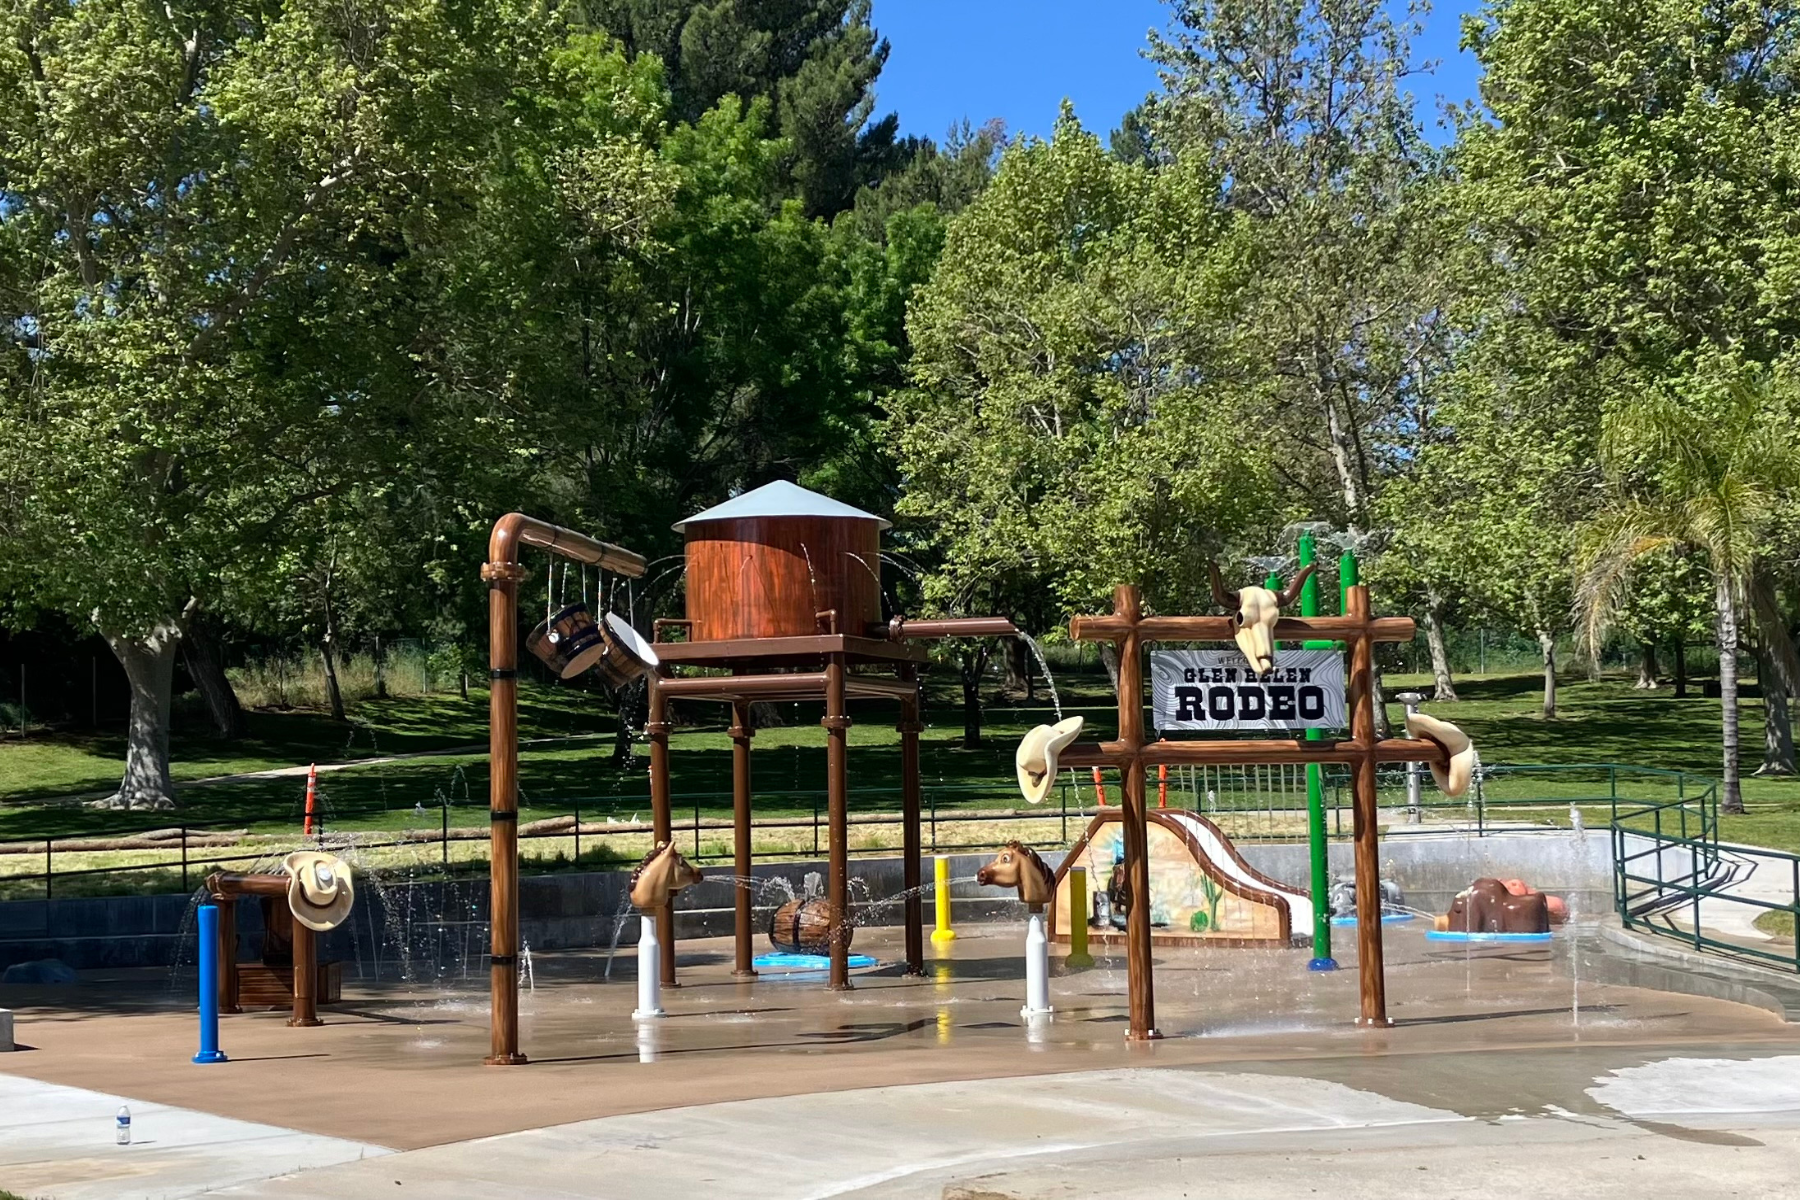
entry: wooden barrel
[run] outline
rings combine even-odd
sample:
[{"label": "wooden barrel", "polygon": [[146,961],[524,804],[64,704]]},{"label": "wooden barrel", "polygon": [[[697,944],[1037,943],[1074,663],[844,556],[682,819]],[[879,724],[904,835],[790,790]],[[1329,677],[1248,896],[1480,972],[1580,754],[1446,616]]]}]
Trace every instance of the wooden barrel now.
[{"label": "wooden barrel", "polygon": [[[835,924],[833,908],[823,897],[804,900],[792,900],[779,907],[771,916],[769,928],[770,940],[776,950],[783,953],[825,955],[830,954],[832,933]],[[845,950],[849,949],[854,927],[846,927],[843,934]]]}]

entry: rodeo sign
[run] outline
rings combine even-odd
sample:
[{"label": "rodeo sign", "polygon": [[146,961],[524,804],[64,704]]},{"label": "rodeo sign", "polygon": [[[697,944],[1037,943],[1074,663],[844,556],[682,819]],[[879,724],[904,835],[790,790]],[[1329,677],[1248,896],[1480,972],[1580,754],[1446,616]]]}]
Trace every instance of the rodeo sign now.
[{"label": "rodeo sign", "polygon": [[1156,727],[1160,730],[1294,730],[1347,727],[1345,668],[1341,653],[1334,649],[1281,651],[1274,668],[1261,675],[1254,672],[1237,649],[1155,651],[1152,655],[1152,683]]}]

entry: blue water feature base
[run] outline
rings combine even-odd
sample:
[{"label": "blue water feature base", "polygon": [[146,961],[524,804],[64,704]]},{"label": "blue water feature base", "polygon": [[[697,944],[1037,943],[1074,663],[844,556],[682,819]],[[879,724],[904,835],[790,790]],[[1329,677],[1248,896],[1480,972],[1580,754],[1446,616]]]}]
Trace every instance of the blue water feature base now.
[{"label": "blue water feature base", "polygon": [[[777,969],[793,971],[828,971],[831,964],[830,956],[789,953],[767,953],[753,958],[753,966],[758,969]],[[848,956],[848,967],[853,968],[863,968],[877,965],[878,960],[872,956],[852,954]]]},{"label": "blue water feature base", "polygon": [[1458,942],[1535,943],[1546,943],[1552,940],[1553,932],[1537,933],[1467,932],[1430,930],[1426,934],[1427,940]]},{"label": "blue water feature base", "polygon": [[[1380,922],[1385,925],[1410,921],[1415,919],[1415,914],[1404,912],[1384,912]],[[1358,917],[1352,915],[1330,917],[1330,923],[1334,926],[1356,926]]]},{"label": "blue water feature base", "polygon": [[1339,969],[1338,964],[1334,958],[1326,957],[1314,957],[1308,961],[1308,970],[1314,972],[1327,972]]}]

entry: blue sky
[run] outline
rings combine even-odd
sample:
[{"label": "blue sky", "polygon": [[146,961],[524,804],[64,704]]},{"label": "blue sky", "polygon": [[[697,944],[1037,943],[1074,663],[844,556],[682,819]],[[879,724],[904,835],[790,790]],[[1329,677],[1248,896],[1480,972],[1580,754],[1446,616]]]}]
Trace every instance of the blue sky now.
[{"label": "blue sky", "polygon": [[[940,138],[951,124],[966,117],[978,124],[989,117],[1000,116],[1014,133],[1048,134],[1064,96],[1072,99],[1084,124],[1104,134],[1157,83],[1153,67],[1140,56],[1147,29],[1165,24],[1167,11],[1161,0],[874,0],[873,23],[892,44],[891,56],[878,84],[878,112],[899,111],[903,132]],[[1472,0],[1448,0],[1429,19],[1413,50],[1418,60],[1441,60],[1435,76],[1414,78],[1413,89],[1431,129],[1439,93],[1456,102],[1473,98],[1477,73],[1472,59],[1458,50],[1460,12],[1476,9]]]}]

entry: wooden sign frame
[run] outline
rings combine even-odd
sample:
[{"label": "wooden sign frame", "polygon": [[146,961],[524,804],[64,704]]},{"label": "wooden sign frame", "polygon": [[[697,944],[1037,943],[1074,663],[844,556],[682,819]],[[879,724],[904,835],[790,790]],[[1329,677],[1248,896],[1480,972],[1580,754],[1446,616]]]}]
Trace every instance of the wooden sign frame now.
[{"label": "wooden sign frame", "polygon": [[[1118,738],[1114,742],[1073,744],[1059,756],[1063,767],[1117,767],[1123,774],[1125,860],[1134,896],[1149,897],[1146,788],[1147,768],[1168,763],[1210,765],[1336,763],[1352,768],[1360,1010],[1358,1025],[1388,1028],[1380,912],[1376,772],[1379,763],[1415,761],[1447,765],[1446,748],[1428,740],[1375,738],[1373,647],[1378,642],[1411,642],[1416,630],[1412,618],[1372,618],[1366,584],[1347,587],[1343,617],[1280,618],[1274,636],[1281,641],[1328,640],[1346,643],[1349,653],[1347,698],[1351,725],[1349,740],[1231,739],[1145,741],[1144,650],[1152,642],[1231,642],[1234,630],[1230,616],[1162,617],[1143,615],[1140,589],[1124,584],[1114,590],[1114,610],[1110,615],[1074,617],[1070,636],[1077,641],[1112,642],[1118,649]],[[1149,905],[1141,902],[1130,907],[1126,935],[1130,1041],[1160,1038],[1155,1024]]]}]

